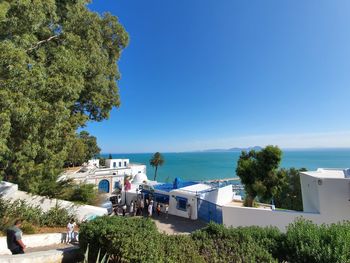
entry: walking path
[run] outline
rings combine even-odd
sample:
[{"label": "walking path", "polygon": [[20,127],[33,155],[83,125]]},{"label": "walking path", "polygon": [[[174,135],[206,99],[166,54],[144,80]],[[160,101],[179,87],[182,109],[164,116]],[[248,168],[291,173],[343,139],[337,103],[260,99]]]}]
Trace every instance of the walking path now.
[{"label": "walking path", "polygon": [[169,214],[167,219],[165,215],[166,214],[162,214],[158,217],[157,215],[153,215],[152,218],[154,220],[159,231],[160,232],[168,234],[189,234],[194,231],[202,228],[206,226],[206,223],[203,222],[198,220],[191,220],[186,218],[170,215]]}]

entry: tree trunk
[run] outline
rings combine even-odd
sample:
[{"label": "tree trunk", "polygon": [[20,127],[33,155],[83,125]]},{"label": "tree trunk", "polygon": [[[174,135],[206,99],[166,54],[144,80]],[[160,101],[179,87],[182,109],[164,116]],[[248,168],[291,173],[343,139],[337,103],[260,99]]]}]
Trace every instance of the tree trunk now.
[{"label": "tree trunk", "polygon": [[155,170],[154,181],[156,181],[157,176],[157,172],[158,166],[155,166]]},{"label": "tree trunk", "polygon": [[249,207],[253,207],[254,198],[251,196],[247,195],[246,200],[246,206]]}]

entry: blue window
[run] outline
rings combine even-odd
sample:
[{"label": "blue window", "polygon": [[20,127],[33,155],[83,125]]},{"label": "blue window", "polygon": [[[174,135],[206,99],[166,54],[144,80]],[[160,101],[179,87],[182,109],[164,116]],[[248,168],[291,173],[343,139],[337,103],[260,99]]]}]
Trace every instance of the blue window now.
[{"label": "blue window", "polygon": [[116,165],[116,162],[113,162],[113,166],[115,169]]},{"label": "blue window", "polygon": [[127,165],[127,162],[125,160],[124,162],[124,167],[128,166]]},{"label": "blue window", "polygon": [[120,168],[122,163],[120,162],[119,162],[119,166]]},{"label": "blue window", "polygon": [[180,210],[187,211],[187,200],[188,202],[187,198],[180,197],[176,197],[177,203],[177,209]]}]

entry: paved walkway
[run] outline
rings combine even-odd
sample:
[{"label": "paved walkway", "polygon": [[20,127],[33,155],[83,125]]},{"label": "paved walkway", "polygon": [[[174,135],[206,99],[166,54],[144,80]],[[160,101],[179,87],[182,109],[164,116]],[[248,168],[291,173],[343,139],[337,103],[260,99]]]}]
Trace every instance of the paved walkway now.
[{"label": "paved walkway", "polygon": [[165,214],[162,214],[158,217],[156,214],[152,216],[152,218],[155,222],[157,227],[160,232],[168,234],[188,234],[194,231],[202,228],[206,226],[207,225],[203,222],[198,220],[191,220],[186,218],[170,215],[166,218]]}]

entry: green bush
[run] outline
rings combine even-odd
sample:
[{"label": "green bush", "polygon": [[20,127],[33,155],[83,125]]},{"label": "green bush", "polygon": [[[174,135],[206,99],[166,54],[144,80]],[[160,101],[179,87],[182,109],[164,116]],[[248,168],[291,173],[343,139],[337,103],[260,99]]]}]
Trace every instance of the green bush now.
[{"label": "green bush", "polygon": [[335,224],[318,226],[307,220],[300,219],[289,225],[287,229],[284,247],[286,253],[286,257],[285,259],[291,262],[306,262],[311,263],[316,262],[350,262],[350,222],[346,222]]},{"label": "green bush", "polygon": [[163,262],[173,263],[182,262],[204,263],[205,259],[200,254],[197,245],[189,235],[166,235],[162,234],[163,243],[162,243],[165,254],[164,257]]},{"label": "green bush", "polygon": [[21,225],[21,230],[22,230],[24,234],[35,234],[36,232],[35,226],[30,223],[26,222],[23,222],[22,227]]},{"label": "green bush", "polygon": [[61,197],[62,198],[66,200],[76,202],[76,203],[94,205],[96,204],[99,197],[98,190],[97,190],[95,185],[93,184],[84,184],[78,185],[74,184],[67,187]]},{"label": "green bush", "polygon": [[80,229],[80,244],[84,251],[89,243],[91,254],[95,259],[99,250],[101,250],[101,255],[108,254],[112,262],[178,262],[195,263],[208,262],[212,263],[231,262],[320,262],[350,262],[350,221],[337,224],[317,226],[309,221],[300,219],[289,225],[286,233],[284,234],[274,227],[246,227],[230,228],[213,223],[208,224],[205,228],[196,231],[190,235],[181,235],[169,236],[158,232],[153,221],[141,218],[109,217],[102,217],[91,222],[83,224]]},{"label": "green bush", "polygon": [[53,207],[48,211],[42,214],[40,218],[40,225],[45,226],[51,227],[55,227],[66,226],[67,224],[73,216],[65,209],[56,204],[57,205]]},{"label": "green bush", "polygon": [[40,207],[27,204],[24,200],[18,200],[11,202],[0,197],[0,231],[5,231],[8,227],[12,225],[16,219],[22,219],[24,222],[23,227],[27,230],[23,231],[28,234],[35,232],[35,227],[46,226],[51,227],[55,226],[60,227],[66,226],[67,222],[73,217],[75,216],[68,213],[66,209],[62,208],[57,205],[45,213]]},{"label": "green bush", "polygon": [[[198,247],[201,255],[204,257],[207,262],[275,262],[269,250],[274,250],[276,245],[273,241],[267,239],[274,236],[279,232],[275,229],[261,229],[257,233],[254,233],[255,228],[227,228],[219,224],[211,223],[201,230],[196,231],[191,235]],[[251,234],[255,234],[255,237]]]},{"label": "green bush", "polygon": [[85,251],[89,243],[91,254],[96,259],[97,253],[101,248],[101,254],[107,253],[114,262],[159,262],[163,255],[164,251],[161,249],[162,241],[161,234],[159,234],[153,221],[148,219],[138,218],[110,217],[101,217],[90,222],[81,225],[79,238],[81,248]]}]

